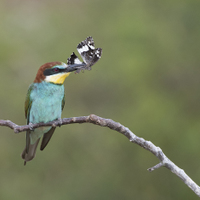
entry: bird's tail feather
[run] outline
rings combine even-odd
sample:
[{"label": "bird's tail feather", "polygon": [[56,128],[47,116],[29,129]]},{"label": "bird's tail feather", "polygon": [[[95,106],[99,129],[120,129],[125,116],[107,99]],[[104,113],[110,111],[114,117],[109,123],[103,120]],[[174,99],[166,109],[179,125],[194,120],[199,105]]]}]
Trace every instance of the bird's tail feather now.
[{"label": "bird's tail feather", "polygon": [[32,160],[35,156],[36,151],[40,138],[33,144],[29,144],[29,146],[27,150],[27,145],[21,155],[22,159],[24,159],[24,165],[26,165],[26,162]]},{"label": "bird's tail feather", "polygon": [[40,150],[43,150],[46,146],[50,140],[54,132],[56,127],[52,127],[48,132],[44,134],[41,145]]}]

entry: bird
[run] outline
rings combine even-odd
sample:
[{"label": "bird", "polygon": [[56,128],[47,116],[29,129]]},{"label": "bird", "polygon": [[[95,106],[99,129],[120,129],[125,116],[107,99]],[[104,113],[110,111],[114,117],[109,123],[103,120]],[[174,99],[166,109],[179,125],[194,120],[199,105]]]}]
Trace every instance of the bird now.
[{"label": "bird", "polygon": [[[58,61],[54,62],[49,62],[42,65],[39,69],[36,75],[34,82],[30,85],[26,96],[25,105],[25,116],[27,120],[27,124],[32,128],[32,124],[40,123],[41,122],[46,123],[52,121],[57,120],[61,123],[61,116],[65,103],[64,82],[71,72],[75,71],[78,73],[82,70],[90,70],[92,65],[100,59],[102,50],[101,48],[94,49],[94,39],[90,36],[85,40],[78,44],[77,49],[83,60],[83,62],[80,61],[74,52],[71,55],[67,60],[67,64]],[[42,141],[40,146],[40,150],[44,150],[51,138],[56,128],[57,127],[40,127],[26,131],[26,144],[21,156],[24,161],[24,165],[35,157],[37,147],[40,140],[42,137]]]},{"label": "bird", "polygon": [[[46,123],[55,120],[61,120],[61,114],[65,104],[64,86],[63,84],[66,78],[69,76],[70,72],[77,70],[77,68],[82,66],[85,64],[76,64],[68,65],[62,62],[48,62],[41,66],[38,71],[35,78],[34,82],[30,85],[26,96],[25,105],[25,116],[27,120],[27,124],[33,124],[42,122]],[[26,162],[32,160],[35,156],[36,151],[40,138],[43,136],[42,142],[41,143],[40,150],[43,150],[46,146],[51,138],[55,130],[55,127],[40,127],[33,130],[28,130],[26,133],[26,145],[24,150],[21,155],[24,160],[24,165],[26,165]]]}]

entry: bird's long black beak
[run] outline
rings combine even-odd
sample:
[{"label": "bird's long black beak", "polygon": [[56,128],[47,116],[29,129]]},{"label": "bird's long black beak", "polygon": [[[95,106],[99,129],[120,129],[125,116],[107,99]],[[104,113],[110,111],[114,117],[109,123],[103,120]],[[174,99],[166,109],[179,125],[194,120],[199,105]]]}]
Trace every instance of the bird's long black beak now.
[{"label": "bird's long black beak", "polygon": [[85,66],[87,65],[84,63],[81,64],[76,64],[68,65],[66,69],[65,68],[65,72],[70,72],[75,71],[84,67]]}]

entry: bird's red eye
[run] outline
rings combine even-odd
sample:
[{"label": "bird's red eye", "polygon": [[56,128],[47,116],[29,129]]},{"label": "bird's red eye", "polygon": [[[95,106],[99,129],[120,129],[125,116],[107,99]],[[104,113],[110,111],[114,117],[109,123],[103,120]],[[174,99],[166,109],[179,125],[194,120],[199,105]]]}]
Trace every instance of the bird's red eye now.
[{"label": "bird's red eye", "polygon": [[59,72],[59,68],[55,67],[57,68],[54,68],[54,72]]}]

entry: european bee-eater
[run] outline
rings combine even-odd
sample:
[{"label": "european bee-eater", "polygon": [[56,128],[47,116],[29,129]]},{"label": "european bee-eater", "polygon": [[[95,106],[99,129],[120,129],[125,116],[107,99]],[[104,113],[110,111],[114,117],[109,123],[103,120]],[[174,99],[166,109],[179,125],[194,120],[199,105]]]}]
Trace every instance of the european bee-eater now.
[{"label": "european bee-eater", "polygon": [[[65,103],[64,86],[63,84],[67,76],[69,76],[70,72],[75,71],[79,72],[81,70],[87,69],[91,69],[91,66],[99,60],[101,56],[102,49],[100,48],[94,49],[94,42],[92,37],[88,37],[77,46],[77,49],[84,61],[82,63],[74,53],[68,59],[67,64],[60,62],[50,62],[45,64],[40,67],[37,73],[36,77],[34,81],[29,87],[26,98],[25,105],[25,115],[27,120],[27,124],[33,124],[43,122],[45,123],[48,122],[61,119],[61,114]],[[28,161],[32,160],[35,156],[36,151],[40,138],[43,136],[42,142],[41,143],[40,150],[43,150],[46,146],[51,138],[55,130],[55,127],[40,127],[33,130],[28,130],[26,133],[26,145],[24,150],[21,155],[24,160],[24,165]]]},{"label": "european bee-eater", "polygon": [[[28,90],[25,103],[25,115],[27,119],[27,124],[33,124],[41,122],[45,122],[44,123],[58,119],[61,119],[61,114],[65,104],[64,87],[63,83],[64,83],[66,77],[68,77],[71,71],[75,71],[79,67],[84,66],[80,64],[68,65],[64,63],[60,62],[51,62],[45,64],[40,67],[35,78],[34,83],[31,84]],[[41,145],[40,150],[43,150],[46,146],[51,138],[55,130],[55,127],[39,127],[34,130],[26,132],[26,146],[22,154],[22,158],[26,161],[29,161],[33,159],[35,155],[37,146],[40,139],[43,135],[43,137]]]}]

